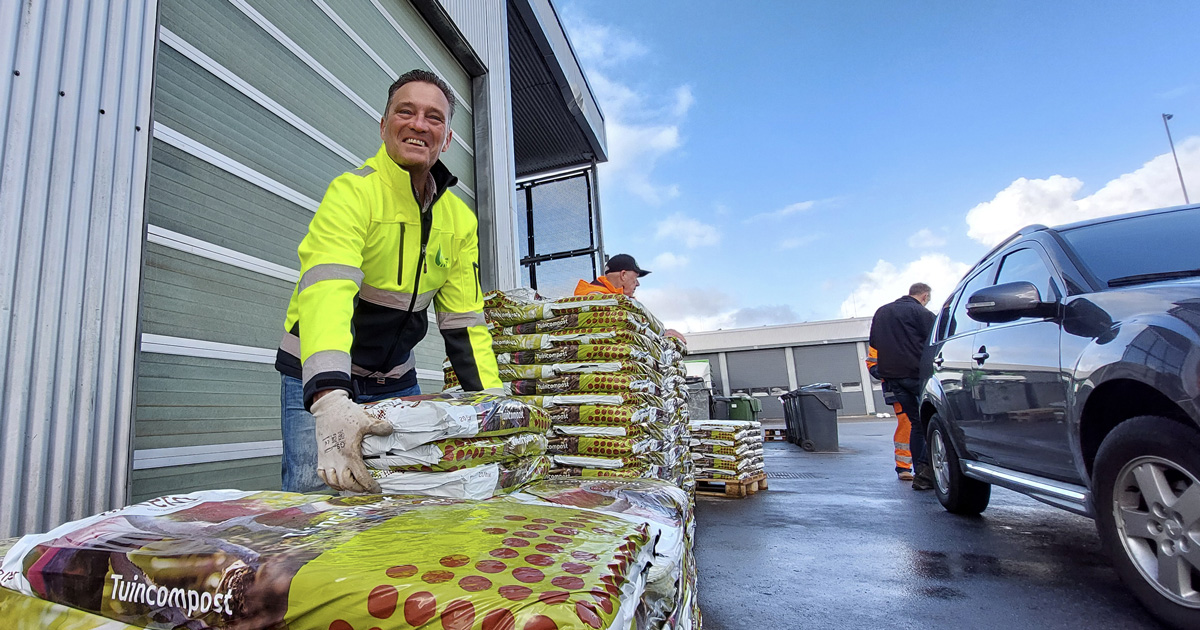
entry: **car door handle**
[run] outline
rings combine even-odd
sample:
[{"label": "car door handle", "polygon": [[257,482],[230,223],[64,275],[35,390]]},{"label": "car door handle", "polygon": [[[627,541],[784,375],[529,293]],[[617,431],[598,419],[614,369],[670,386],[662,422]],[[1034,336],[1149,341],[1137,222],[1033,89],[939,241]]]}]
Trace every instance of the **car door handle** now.
[{"label": "car door handle", "polygon": [[978,352],[977,352],[972,355],[972,359],[980,363],[982,363],[991,356],[989,354],[986,350],[987,347],[981,346]]}]

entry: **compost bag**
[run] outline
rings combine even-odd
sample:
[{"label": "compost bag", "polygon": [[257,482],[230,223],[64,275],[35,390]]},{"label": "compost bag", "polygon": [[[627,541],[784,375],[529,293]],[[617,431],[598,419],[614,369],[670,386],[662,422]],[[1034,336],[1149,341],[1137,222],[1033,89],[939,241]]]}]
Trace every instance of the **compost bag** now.
[{"label": "compost bag", "polygon": [[[513,502],[365,495],[348,497],[226,490],[164,497],[66,524],[48,533],[23,537],[4,557],[0,587],[146,629],[211,628],[318,630],[367,630],[375,628],[578,630],[628,626],[644,587],[645,572],[653,551],[646,524],[577,508]],[[5,627],[34,626],[44,617],[24,618],[6,606]],[[27,605],[30,615],[45,612]]]}]

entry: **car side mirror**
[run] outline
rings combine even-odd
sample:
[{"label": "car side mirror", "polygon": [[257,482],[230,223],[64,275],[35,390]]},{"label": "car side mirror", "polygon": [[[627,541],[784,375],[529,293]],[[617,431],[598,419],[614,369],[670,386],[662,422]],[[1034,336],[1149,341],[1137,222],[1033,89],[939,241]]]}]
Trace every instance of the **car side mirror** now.
[{"label": "car side mirror", "polygon": [[1035,285],[1029,282],[1019,281],[984,288],[970,295],[967,304],[967,315],[975,320],[986,323],[1000,323],[1012,321],[1025,317],[1045,317],[1055,304],[1042,302],[1040,294]]}]

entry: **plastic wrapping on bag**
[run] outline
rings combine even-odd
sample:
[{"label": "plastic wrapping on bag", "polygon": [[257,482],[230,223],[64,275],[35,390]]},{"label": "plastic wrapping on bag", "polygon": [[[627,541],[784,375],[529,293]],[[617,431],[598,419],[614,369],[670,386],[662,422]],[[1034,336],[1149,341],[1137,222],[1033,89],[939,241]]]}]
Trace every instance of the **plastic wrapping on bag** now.
[{"label": "plastic wrapping on bag", "polygon": [[500,436],[523,432],[546,433],[551,425],[549,418],[543,410],[513,399],[477,392],[458,394],[440,394],[404,397],[364,404],[363,409],[370,416],[388,421],[394,427],[394,433],[388,436],[367,436],[363,442],[363,456],[380,456],[394,450],[407,451],[428,443],[448,438],[485,437]]},{"label": "plastic wrapping on bag", "polygon": [[688,429],[694,432],[738,432],[757,429],[761,429],[761,422],[755,421],[723,420],[701,420],[688,422]]},{"label": "plastic wrapping on bag", "polygon": [[655,330],[643,315],[619,308],[611,308],[589,312],[561,315],[548,319],[501,327],[492,333],[502,335],[514,335],[548,333],[576,329],[629,330],[643,335],[658,337],[661,333]]},{"label": "plastic wrapping on bag", "polygon": [[528,296],[513,292],[504,293],[496,291],[485,295],[485,315],[489,321],[502,326],[507,326],[552,319],[559,316],[580,313],[618,309],[629,311],[640,315],[656,334],[661,335],[665,330],[660,321],[635,299],[623,295],[601,294],[567,297],[552,301],[532,299]]},{"label": "plastic wrapping on bag", "polygon": [[548,479],[563,478],[603,478],[624,479],[657,478],[657,470],[646,464],[623,468],[592,468],[573,466],[555,466],[549,471]]},{"label": "plastic wrapping on bag", "polygon": [[617,405],[567,405],[548,408],[546,412],[554,426],[563,425],[622,426],[666,422],[666,413],[662,408],[653,406]]},{"label": "plastic wrapping on bag", "polygon": [[659,365],[663,364],[661,351],[650,350],[629,344],[587,344],[562,346],[544,350],[527,350],[497,353],[497,364],[549,364],[583,362],[613,362],[632,361]]},{"label": "plastic wrapping on bag", "polygon": [[[210,628],[317,630],[384,627],[436,629],[497,628],[553,628],[571,630],[630,627],[653,551],[647,524],[576,508],[495,501],[467,502],[445,499],[378,496],[333,497],[318,495],[214,491],[167,497],[64,525],[49,534],[27,536],[5,556],[2,586],[51,602],[84,610],[139,628],[204,630]],[[46,612],[29,606],[14,609],[1,597],[6,627],[77,627],[70,625],[38,625]]]},{"label": "plastic wrapping on bag", "polygon": [[560,346],[603,345],[627,345],[640,348],[660,357],[665,356],[662,346],[653,339],[635,332],[625,330],[603,331],[592,329],[576,329],[559,332],[515,335],[493,335],[493,349],[495,353],[547,350]]},{"label": "plastic wrapping on bag", "polygon": [[701,441],[697,441],[697,443],[691,446],[691,450],[694,455],[709,456],[722,458],[723,457],[743,457],[756,450],[760,453],[762,452],[762,443],[749,441],[743,442],[736,442],[729,445],[722,445],[706,444]]},{"label": "plastic wrapping on bag", "polygon": [[[675,387],[674,381],[669,381],[662,375],[645,365],[626,361],[622,362],[540,364],[498,364],[501,381],[506,382],[529,379],[550,379],[570,375],[593,374],[609,374],[633,376],[640,380],[648,380],[661,390],[666,391],[664,383],[668,383],[670,387]],[[444,385],[447,390],[459,387],[460,382],[456,373],[451,365],[444,363],[443,368]]]},{"label": "plastic wrapping on bag", "polygon": [[651,523],[658,527],[660,539],[656,547],[656,560],[648,581],[655,582],[678,568],[683,556],[686,527],[691,515],[690,499],[685,492],[668,482],[646,479],[624,480],[551,479],[530,484],[508,498],[512,500],[545,502],[599,511],[610,514],[620,514],[635,521]]},{"label": "plastic wrapping on bag", "polygon": [[506,460],[502,462],[467,467],[447,472],[399,472],[373,469],[369,471],[386,494],[410,494],[461,499],[484,500],[511,490],[524,483],[546,477],[551,467],[551,459],[545,456],[532,456]]},{"label": "plastic wrapping on bag", "polygon": [[667,446],[659,441],[643,437],[637,438],[621,438],[564,436],[551,438],[545,451],[551,455],[576,455],[610,457],[627,457],[639,455],[658,450],[664,450]]},{"label": "plastic wrapping on bag", "polygon": [[658,396],[661,391],[654,382],[636,375],[620,374],[567,374],[547,379],[527,379],[515,380],[505,384],[506,390],[511,391],[513,395],[544,395],[578,393],[645,393]]},{"label": "plastic wrapping on bag", "polygon": [[739,472],[747,469],[752,463],[752,459],[736,459],[732,460],[708,458],[709,457],[693,457],[693,465],[701,469],[718,469],[730,472]]},{"label": "plastic wrapping on bag", "polygon": [[447,472],[485,464],[502,462],[516,458],[546,453],[547,437],[539,433],[520,433],[515,435],[481,438],[453,438],[424,445],[413,450],[423,453],[427,447],[438,451],[438,456],[432,463],[414,462],[408,451],[393,451],[383,455],[363,458],[369,468],[402,472]]},{"label": "plastic wrapping on bag", "polygon": [[756,438],[756,435],[761,440],[761,433],[754,430],[747,429],[737,431],[713,430],[707,430],[703,431],[691,430],[690,433],[691,439],[714,444],[731,445],[742,442],[747,442]]},{"label": "plastic wrapping on bag", "polygon": [[616,394],[591,393],[584,394],[564,394],[546,395],[512,396],[512,399],[520,401],[536,407],[548,408],[559,406],[598,405],[626,405],[641,408],[647,408],[656,407],[667,411],[666,404],[662,398],[642,393]]}]

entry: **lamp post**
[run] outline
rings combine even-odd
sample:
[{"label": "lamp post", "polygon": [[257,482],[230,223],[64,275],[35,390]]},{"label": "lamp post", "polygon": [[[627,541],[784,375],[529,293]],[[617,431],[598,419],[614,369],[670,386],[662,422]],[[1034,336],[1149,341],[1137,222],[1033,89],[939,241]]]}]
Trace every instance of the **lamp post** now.
[{"label": "lamp post", "polygon": [[1177,156],[1169,128],[1168,122],[1174,115],[1164,113],[1162,116],[1164,124],[1175,162],[1181,186],[1185,200],[1185,204],[1190,204],[1190,203],[1182,175]]}]

